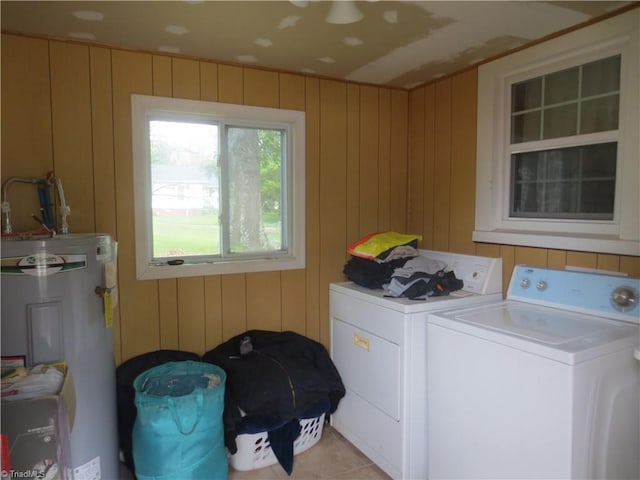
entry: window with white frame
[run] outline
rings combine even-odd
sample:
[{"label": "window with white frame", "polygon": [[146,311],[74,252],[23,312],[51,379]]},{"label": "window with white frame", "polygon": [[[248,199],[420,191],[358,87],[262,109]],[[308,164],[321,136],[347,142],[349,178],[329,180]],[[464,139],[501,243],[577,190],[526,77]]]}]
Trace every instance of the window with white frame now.
[{"label": "window with white frame", "polygon": [[475,241],[636,255],[640,255],[640,194],[638,62],[638,27],[640,10],[636,9],[478,67],[478,139]]},{"label": "window with white frame", "polygon": [[132,117],[137,279],[154,279],[225,273],[234,273],[304,268],[305,199],[304,194],[304,112],[288,110],[139,95],[132,95]]}]

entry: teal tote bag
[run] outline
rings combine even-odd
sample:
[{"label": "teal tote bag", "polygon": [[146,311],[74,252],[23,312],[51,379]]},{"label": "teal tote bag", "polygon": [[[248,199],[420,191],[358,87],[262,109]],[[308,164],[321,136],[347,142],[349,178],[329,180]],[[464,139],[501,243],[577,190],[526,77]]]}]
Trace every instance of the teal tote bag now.
[{"label": "teal tote bag", "polygon": [[193,361],[168,362],[141,373],[134,381],[135,399],[137,413],[132,436],[135,473],[139,480],[225,480],[228,474],[228,463],[224,441],[223,411],[226,374],[220,367],[208,363]]}]

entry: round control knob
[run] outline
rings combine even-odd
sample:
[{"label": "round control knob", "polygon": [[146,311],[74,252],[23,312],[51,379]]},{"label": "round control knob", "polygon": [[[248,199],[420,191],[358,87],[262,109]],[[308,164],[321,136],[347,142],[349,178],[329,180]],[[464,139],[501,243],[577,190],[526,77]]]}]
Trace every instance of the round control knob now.
[{"label": "round control knob", "polygon": [[524,289],[527,289],[530,285],[530,280],[527,278],[522,278],[520,282],[520,287]]},{"label": "round control knob", "polygon": [[542,291],[546,290],[547,286],[548,286],[545,280],[540,280],[536,282],[536,288],[541,291]]},{"label": "round control knob", "polygon": [[614,306],[619,310],[626,311],[630,310],[635,307],[637,300],[637,292],[630,287],[626,286],[620,286],[614,290],[611,296],[611,301]]}]

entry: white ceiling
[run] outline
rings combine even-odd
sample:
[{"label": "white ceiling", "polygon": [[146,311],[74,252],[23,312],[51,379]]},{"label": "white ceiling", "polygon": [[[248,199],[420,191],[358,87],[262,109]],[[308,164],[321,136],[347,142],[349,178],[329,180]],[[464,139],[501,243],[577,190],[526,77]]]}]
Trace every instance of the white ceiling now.
[{"label": "white ceiling", "polygon": [[1,0],[1,18],[2,31],[59,38],[146,51],[185,55],[228,63],[248,65],[379,85],[412,88],[552,34],[575,26],[638,2],[612,1],[353,1],[362,14],[362,20],[346,24],[332,24],[325,20],[335,2],[314,0],[248,1],[28,1]]}]

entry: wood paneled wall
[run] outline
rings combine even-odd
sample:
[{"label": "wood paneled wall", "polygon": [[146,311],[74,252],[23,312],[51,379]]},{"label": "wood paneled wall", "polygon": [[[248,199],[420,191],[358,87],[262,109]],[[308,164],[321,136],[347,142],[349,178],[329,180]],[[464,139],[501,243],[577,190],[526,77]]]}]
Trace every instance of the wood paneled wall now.
[{"label": "wood paneled wall", "polygon": [[[161,348],[189,350],[200,354],[245,329],[293,330],[329,345],[328,283],[344,280],[341,271],[347,257],[344,247],[369,232],[380,230],[406,230],[407,214],[408,122],[409,92],[191,59],[8,34],[2,34],[2,182],[13,176],[43,177],[49,170],[61,177],[71,212],[69,223],[71,232],[105,232],[117,239],[119,251],[119,304],[114,326],[116,358],[118,363],[144,352]],[[133,191],[130,98],[133,93],[302,110],[306,112],[306,269],[299,270],[145,281],[135,279]],[[33,229],[30,213],[37,210],[37,195],[32,187],[19,184],[10,188],[14,230]]]},{"label": "wood paneled wall", "polygon": [[[470,239],[474,224],[477,69],[472,69],[409,92],[178,57],[2,34],[2,182],[13,176],[43,176],[52,169],[62,180],[72,213],[69,219],[71,232],[106,232],[119,242],[119,274],[120,300],[114,326],[116,359],[120,362],[144,352],[161,348],[189,350],[200,354],[245,329],[293,330],[329,345],[328,283],[342,279],[346,245],[372,231],[393,230],[424,235],[423,248],[502,257],[505,289],[515,263],[555,267],[572,265],[640,274],[640,258],[604,254],[475,243]],[[306,269],[300,270],[145,281],[135,280],[130,95],[134,93],[303,110],[306,114]],[[33,229],[30,213],[37,210],[37,197],[32,187],[17,185],[11,189],[14,229]]]},{"label": "wood paneled wall", "polygon": [[504,245],[478,243],[471,241],[475,218],[475,206],[477,69],[472,69],[411,91],[409,101],[410,126],[409,167],[408,187],[409,191],[408,217],[407,230],[413,233],[422,233],[424,248],[468,254],[503,257],[503,286],[506,291],[514,265],[523,263],[554,268],[563,268],[567,265],[628,273],[640,277],[640,257]]}]

